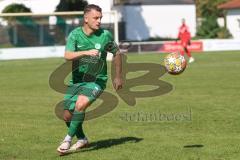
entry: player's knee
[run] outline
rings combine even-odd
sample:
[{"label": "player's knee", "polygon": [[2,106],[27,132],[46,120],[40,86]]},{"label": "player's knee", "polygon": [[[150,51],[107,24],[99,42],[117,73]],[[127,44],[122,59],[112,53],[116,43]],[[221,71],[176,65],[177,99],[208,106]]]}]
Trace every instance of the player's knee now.
[{"label": "player's knee", "polygon": [[66,110],[63,115],[63,119],[66,123],[67,122],[71,121],[72,115],[71,113],[67,113],[70,111],[67,112]]},{"label": "player's knee", "polygon": [[78,111],[84,111],[86,107],[86,105],[82,102],[76,102],[76,107],[74,108]]},{"label": "player's knee", "polygon": [[77,101],[76,104],[75,109],[78,111],[83,111],[87,108],[88,104],[88,98],[84,96],[79,96]]},{"label": "player's knee", "polygon": [[71,120],[71,118],[66,116],[63,117],[63,118],[65,122],[70,122]]}]

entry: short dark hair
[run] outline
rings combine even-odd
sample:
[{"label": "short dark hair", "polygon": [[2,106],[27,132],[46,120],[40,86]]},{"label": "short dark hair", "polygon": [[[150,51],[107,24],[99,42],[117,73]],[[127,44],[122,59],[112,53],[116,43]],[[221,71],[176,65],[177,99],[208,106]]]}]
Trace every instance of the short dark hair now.
[{"label": "short dark hair", "polygon": [[87,5],[84,9],[84,15],[92,10],[95,10],[99,12],[102,12],[102,9],[97,5],[94,4],[91,4]]}]

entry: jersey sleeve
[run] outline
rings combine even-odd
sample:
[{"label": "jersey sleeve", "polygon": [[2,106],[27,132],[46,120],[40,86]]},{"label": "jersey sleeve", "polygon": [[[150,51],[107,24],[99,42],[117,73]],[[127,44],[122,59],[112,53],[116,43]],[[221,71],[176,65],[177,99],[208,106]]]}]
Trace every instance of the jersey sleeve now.
[{"label": "jersey sleeve", "polygon": [[67,40],[65,48],[65,51],[72,51],[72,52],[76,51],[76,42],[75,37],[73,33],[74,32],[71,32],[68,37]]},{"label": "jersey sleeve", "polygon": [[108,39],[108,43],[106,44],[105,49],[106,51],[111,53],[115,56],[117,52],[119,49],[118,45],[117,44],[114,40],[112,35],[109,31],[105,30],[105,33]]}]

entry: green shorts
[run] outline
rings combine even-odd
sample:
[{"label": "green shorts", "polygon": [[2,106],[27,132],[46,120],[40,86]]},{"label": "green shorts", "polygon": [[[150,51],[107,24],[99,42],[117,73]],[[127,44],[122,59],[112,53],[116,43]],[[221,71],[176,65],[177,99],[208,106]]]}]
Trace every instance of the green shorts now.
[{"label": "green shorts", "polygon": [[64,110],[67,110],[74,111],[76,102],[78,98],[79,95],[83,95],[87,96],[90,102],[91,103],[95,101],[101,94],[103,91],[103,90],[99,85],[94,82],[82,82],[84,83],[80,83],[72,84],[68,87],[67,92],[64,97]]}]

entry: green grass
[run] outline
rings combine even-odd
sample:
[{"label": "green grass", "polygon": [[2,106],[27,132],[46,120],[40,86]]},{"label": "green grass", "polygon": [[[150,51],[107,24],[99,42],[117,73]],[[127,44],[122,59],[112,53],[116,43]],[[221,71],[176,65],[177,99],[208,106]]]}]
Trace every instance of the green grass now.
[{"label": "green grass", "polygon": [[[240,87],[239,82],[240,76],[239,72],[240,68],[240,52],[217,52],[213,53],[209,53],[193,54],[197,61],[187,67],[184,73],[178,76],[174,76],[166,74],[160,79],[170,83],[175,87],[172,91],[166,94],[160,96],[145,98],[137,98],[137,104],[133,107],[126,104],[113,90],[109,81],[108,86],[106,90],[119,98],[118,107],[111,112],[98,118],[85,122],[84,127],[86,133],[91,142],[90,147],[85,149],[81,152],[68,155],[60,158],[55,151],[60,142],[66,134],[66,128],[64,123],[55,116],[54,108],[57,103],[62,100],[63,94],[56,92],[49,87],[48,80],[50,75],[55,68],[65,61],[62,59],[50,59],[3,61],[0,62],[0,134],[0,159],[7,160],[18,159],[16,160],[59,159],[128,160],[152,160],[230,160],[239,159],[240,155],[239,149],[240,133],[240,106],[239,93]],[[128,54],[128,63],[162,63],[163,54],[146,54],[142,55],[132,54]],[[140,119],[134,118],[138,113],[145,114],[155,114],[159,113],[167,115],[169,119],[153,120],[141,118]],[[178,115],[182,116],[180,120],[171,119],[172,115]],[[138,90],[148,89],[153,86],[146,86]],[[124,115],[128,115],[127,119],[124,119]]]}]

